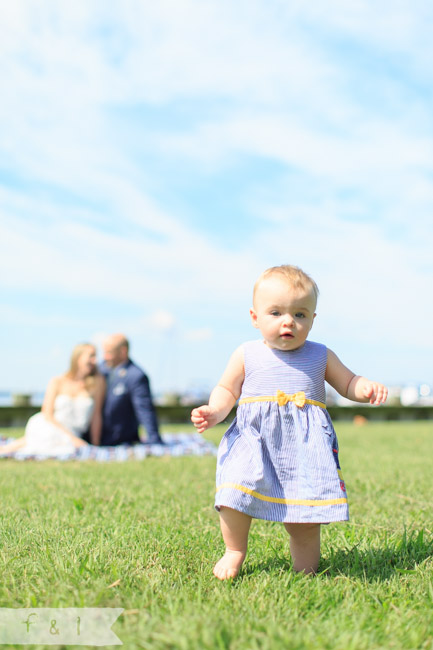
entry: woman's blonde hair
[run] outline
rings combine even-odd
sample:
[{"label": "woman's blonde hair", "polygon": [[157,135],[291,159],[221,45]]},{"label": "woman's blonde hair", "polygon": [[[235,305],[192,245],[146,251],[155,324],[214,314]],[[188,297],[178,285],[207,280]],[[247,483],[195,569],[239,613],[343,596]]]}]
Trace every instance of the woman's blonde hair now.
[{"label": "woman's blonde hair", "polygon": [[[90,343],[80,343],[75,346],[72,351],[70,359],[70,364],[69,369],[64,375],[69,378],[74,378],[78,369],[78,361],[81,356],[86,349],[90,347],[95,349],[94,345]],[[95,377],[98,373],[96,366],[95,369],[91,374],[86,377],[84,381],[86,390],[90,393],[95,383]]]},{"label": "woman's blonde hair", "polygon": [[255,297],[257,289],[261,282],[273,275],[280,275],[284,277],[293,288],[297,289],[302,289],[306,291],[313,291],[316,300],[316,304],[319,294],[319,290],[315,281],[310,276],[297,266],[287,265],[281,265],[269,268],[262,273],[257,280],[254,286],[253,295],[253,302]]}]

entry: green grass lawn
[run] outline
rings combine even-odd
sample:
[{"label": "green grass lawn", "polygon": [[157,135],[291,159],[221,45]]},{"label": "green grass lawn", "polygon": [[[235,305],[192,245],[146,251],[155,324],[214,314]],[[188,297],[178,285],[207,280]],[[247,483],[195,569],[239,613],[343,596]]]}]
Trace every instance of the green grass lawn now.
[{"label": "green grass lawn", "polygon": [[[216,513],[213,509],[215,457],[150,458],[126,463],[23,462],[1,459],[0,566],[0,607],[123,607],[125,611],[113,628],[126,648],[263,650],[290,649],[374,650],[380,648],[433,649],[433,516],[432,480],[433,423],[429,422],[369,424],[359,428],[347,423],[337,423],[343,472],[347,485],[351,511],[350,523],[322,526],[322,558],[318,577],[308,577],[292,573],[286,533],[281,524],[255,521],[251,529],[249,554],[238,580],[222,583],[213,578],[212,567],[223,551]],[[225,428],[219,426],[206,436],[217,443]]]}]

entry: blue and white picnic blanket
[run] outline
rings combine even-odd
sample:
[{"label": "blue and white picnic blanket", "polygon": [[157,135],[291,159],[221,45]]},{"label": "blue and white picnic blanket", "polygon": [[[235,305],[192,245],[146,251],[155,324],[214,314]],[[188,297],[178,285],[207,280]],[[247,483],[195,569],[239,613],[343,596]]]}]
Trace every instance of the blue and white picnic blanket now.
[{"label": "blue and white picnic blanket", "polygon": [[[65,461],[76,461],[121,462],[129,460],[141,460],[148,457],[179,456],[196,455],[194,456],[217,455],[217,447],[198,434],[180,433],[167,433],[162,435],[165,445],[153,444],[145,444],[123,445],[108,447],[99,447],[91,445],[80,447],[73,453],[53,456],[29,454],[23,449],[1,457],[0,458],[11,458],[22,461],[27,460],[35,460],[39,461],[50,459]],[[0,435],[0,447],[8,442],[12,442],[15,438],[7,438]]]}]

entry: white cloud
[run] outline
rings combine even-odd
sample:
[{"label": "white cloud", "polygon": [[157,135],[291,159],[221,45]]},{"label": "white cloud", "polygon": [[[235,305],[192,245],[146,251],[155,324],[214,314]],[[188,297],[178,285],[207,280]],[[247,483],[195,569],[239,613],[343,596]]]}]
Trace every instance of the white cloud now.
[{"label": "white cloud", "polygon": [[338,186],[359,186],[378,195],[401,192],[403,188],[394,182],[409,173],[423,185],[426,197],[425,174],[431,170],[433,159],[433,134],[415,135],[401,129],[402,125],[398,123],[380,122],[374,119],[369,123],[365,122],[353,128],[352,132],[323,133],[323,128],[306,128],[299,116],[268,113],[255,115],[234,117],[230,120],[198,125],[197,131],[166,139],[163,144],[164,150],[197,158],[200,162],[211,157],[219,160],[221,165],[233,154],[255,155],[281,162],[289,167]]},{"label": "white cloud", "polygon": [[[132,237],[104,232],[100,229],[71,222],[33,223],[12,213],[3,214],[0,243],[0,258],[1,282],[11,287],[25,289],[37,288],[44,291],[62,291],[66,295],[101,296],[138,305],[171,301],[175,304],[190,304],[203,299],[211,292],[214,298],[235,299],[236,290],[231,279],[239,275],[242,266],[252,261],[251,252],[227,251],[215,246],[204,237],[177,223],[170,233],[162,223],[162,240],[155,240],[144,232]],[[158,219],[153,230],[158,233]]]},{"label": "white cloud", "polygon": [[150,325],[159,331],[169,331],[173,329],[176,323],[176,319],[174,315],[170,312],[162,310],[157,310],[151,314],[149,321],[150,321]]},{"label": "white cloud", "polygon": [[306,9],[314,23],[323,25],[334,34],[341,35],[348,39],[353,38],[368,45],[385,51],[400,52],[424,66],[427,59],[425,48],[431,49],[432,45],[429,35],[433,17],[431,5],[423,0],[416,0],[409,4],[401,0],[388,0],[379,4],[372,2],[355,1],[349,4],[342,0],[333,0],[327,3],[310,3]]},{"label": "white cloud", "polygon": [[204,328],[196,329],[187,331],[185,335],[186,340],[195,342],[199,342],[208,341],[212,339],[214,335],[213,330],[209,327]]}]

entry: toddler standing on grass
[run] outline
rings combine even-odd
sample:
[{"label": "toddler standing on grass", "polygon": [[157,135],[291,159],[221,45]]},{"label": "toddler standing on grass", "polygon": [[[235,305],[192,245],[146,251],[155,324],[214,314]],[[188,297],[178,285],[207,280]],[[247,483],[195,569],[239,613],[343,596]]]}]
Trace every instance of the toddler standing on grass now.
[{"label": "toddler standing on grass", "polygon": [[218,450],[215,507],[219,511],[221,530],[227,551],[212,570],[220,580],[236,577],[246,556],[249,530],[252,518],[282,522],[290,536],[290,548],[295,572],[316,573],[320,557],[320,524],[348,520],[348,504],[345,486],[339,465],[337,437],[325,404],[325,380],[343,396],[355,401],[379,405],[387,399],[387,388],[381,384],[353,374],[326,345],[306,340],[314,321],[318,292],[317,284],[305,273],[295,266],[283,265],[267,269],[256,282],[253,295],[253,306],[250,312],[253,326],[260,330],[263,339],[245,343],[235,350],[220,381],[210,395],[209,403],[192,410],[191,420],[200,433],[222,421],[240,398],[235,419],[223,437]]}]

